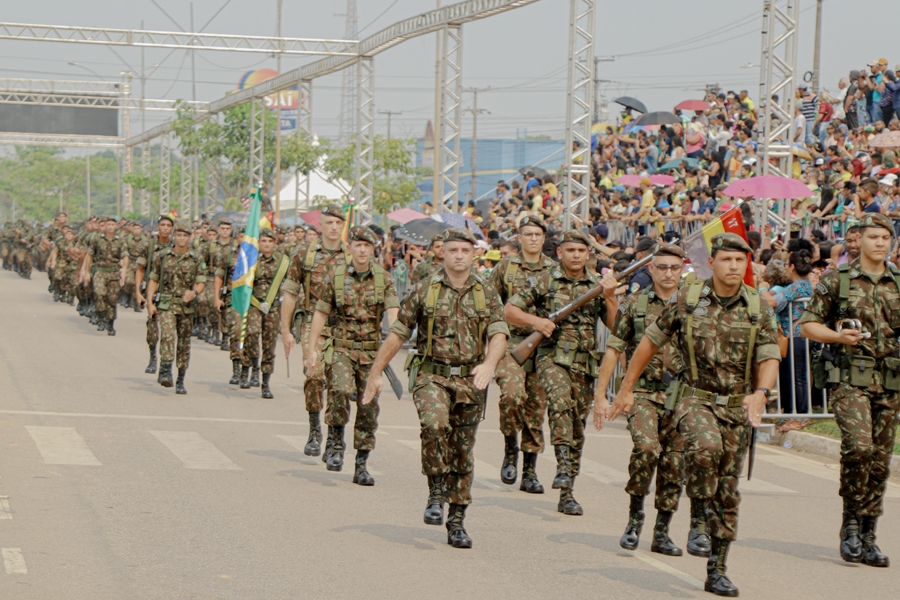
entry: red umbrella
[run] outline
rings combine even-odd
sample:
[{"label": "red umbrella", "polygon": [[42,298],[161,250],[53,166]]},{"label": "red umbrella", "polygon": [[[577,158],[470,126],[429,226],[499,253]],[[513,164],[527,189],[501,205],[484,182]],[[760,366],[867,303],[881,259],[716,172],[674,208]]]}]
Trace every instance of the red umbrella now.
[{"label": "red umbrella", "polygon": [[427,215],[409,208],[402,208],[387,214],[387,217],[402,224],[406,224],[410,221],[418,219],[427,218]]},{"label": "red umbrella", "polygon": [[299,214],[302,220],[308,224],[316,227],[320,227],[321,210],[315,210]]},{"label": "red umbrella", "polygon": [[681,102],[675,106],[675,110],[704,111],[710,108],[710,104],[702,100],[686,100]]},{"label": "red umbrella", "polygon": [[667,175],[660,174],[656,174],[649,177],[650,182],[657,185],[669,186],[674,184],[674,177]]},{"label": "red umbrella", "polygon": [[722,191],[724,195],[734,197],[747,197],[773,199],[796,199],[812,197],[812,191],[803,183],[795,179],[772,175],[764,175],[745,179],[735,180]]}]

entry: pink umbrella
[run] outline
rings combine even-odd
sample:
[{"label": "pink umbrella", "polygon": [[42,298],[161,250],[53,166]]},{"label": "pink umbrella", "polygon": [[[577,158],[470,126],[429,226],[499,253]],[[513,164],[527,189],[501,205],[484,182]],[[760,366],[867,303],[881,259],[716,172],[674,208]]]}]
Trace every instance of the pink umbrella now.
[{"label": "pink umbrella", "polygon": [[617,184],[622,185],[628,187],[638,187],[642,178],[640,175],[632,174],[627,174],[619,177],[616,181]]},{"label": "pink umbrella", "polygon": [[649,177],[650,182],[657,185],[669,186],[674,184],[674,177],[669,175],[657,174]]},{"label": "pink umbrella", "polygon": [[704,111],[710,108],[710,104],[702,100],[686,100],[681,102],[673,108],[677,110]]},{"label": "pink umbrella", "polygon": [[796,199],[812,197],[812,191],[803,183],[795,179],[771,175],[764,175],[745,179],[735,180],[722,191],[724,195],[734,197],[747,197],[773,199]]},{"label": "pink umbrella", "polygon": [[387,217],[399,223],[404,224],[417,219],[427,218],[426,214],[407,208],[402,208],[387,214]]}]

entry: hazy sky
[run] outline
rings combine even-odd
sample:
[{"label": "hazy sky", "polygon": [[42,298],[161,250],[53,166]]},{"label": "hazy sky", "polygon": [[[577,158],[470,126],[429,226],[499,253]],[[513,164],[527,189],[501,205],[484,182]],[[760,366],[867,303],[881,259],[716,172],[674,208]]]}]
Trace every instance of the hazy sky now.
[{"label": "hazy sky", "polygon": [[[601,63],[602,94],[610,100],[622,94],[638,96],[653,110],[668,109],[683,99],[699,97],[705,83],[719,83],[724,89],[748,89],[752,98],[758,97],[762,0],[744,2],[707,0],[633,0],[629,3],[598,1],[595,54],[616,57],[614,61]],[[541,0],[535,4],[464,26],[463,86],[494,88],[479,96],[479,106],[491,112],[479,118],[479,137],[512,137],[522,127],[532,134],[564,135],[568,12],[567,0]],[[434,34],[410,40],[375,57],[376,110],[404,111],[393,119],[392,134],[421,136],[434,108]],[[115,81],[123,68],[136,72],[134,95],[140,94],[137,76],[141,69],[141,50],[132,48],[112,48],[87,45],[0,40],[0,78],[97,79],[90,72],[67,63],[74,60]],[[888,38],[871,29],[881,11],[897,11],[894,1],[866,0],[864,12],[857,2],[824,1],[822,80],[824,88],[836,90],[837,79],[883,55],[893,68],[900,56],[890,56]],[[139,29],[142,18],[146,29],[177,30],[176,24],[151,0],[32,0],[28,2],[3,2],[2,19],[9,22]],[[193,4],[195,28],[200,28],[224,5],[205,32],[274,36],[277,0],[196,0]],[[198,100],[213,100],[234,89],[240,76],[248,69],[276,66],[274,57],[209,51],[196,54],[196,87]],[[343,38],[346,0],[285,0],[282,31],[285,36]],[[191,98],[192,90],[191,62],[185,51],[145,50],[146,72],[156,63],[161,64],[147,79],[147,98]],[[435,7],[435,0],[358,0],[360,38],[371,35],[392,23]],[[319,135],[335,136],[338,132],[341,74],[335,74],[314,81],[313,126]],[[812,69],[815,0],[801,0],[799,71]],[[183,0],[155,0],[183,30],[190,30],[190,2]],[[284,58],[283,72],[313,59]],[[377,132],[386,132],[386,117],[377,115]],[[165,117],[148,113],[148,127]],[[471,117],[465,116],[464,136],[470,135]]]}]

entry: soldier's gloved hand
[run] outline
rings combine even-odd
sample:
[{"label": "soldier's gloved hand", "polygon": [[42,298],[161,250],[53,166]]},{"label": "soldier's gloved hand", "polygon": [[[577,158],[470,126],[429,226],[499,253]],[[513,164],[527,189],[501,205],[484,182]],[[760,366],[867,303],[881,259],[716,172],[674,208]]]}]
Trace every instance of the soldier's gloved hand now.
[{"label": "soldier's gloved hand", "polygon": [[611,422],[615,420],[621,413],[630,414],[634,404],[634,395],[632,390],[627,390],[623,388],[618,393],[607,415],[607,420]]},{"label": "soldier's gloved hand", "polygon": [[477,365],[473,370],[475,389],[482,390],[487,388],[494,376],[494,370],[488,368],[484,363]]},{"label": "soldier's gloved hand", "polygon": [[598,386],[594,398],[593,416],[594,426],[596,430],[602,430],[604,427],[610,407],[605,391]]},{"label": "soldier's gloved hand", "polygon": [[855,346],[860,340],[864,339],[863,333],[856,329],[841,329],[843,330],[837,333],[838,339],[838,343],[848,345]]},{"label": "soldier's gloved hand", "polygon": [[371,402],[381,393],[383,386],[382,374],[371,372],[369,376],[361,403],[365,406]]}]

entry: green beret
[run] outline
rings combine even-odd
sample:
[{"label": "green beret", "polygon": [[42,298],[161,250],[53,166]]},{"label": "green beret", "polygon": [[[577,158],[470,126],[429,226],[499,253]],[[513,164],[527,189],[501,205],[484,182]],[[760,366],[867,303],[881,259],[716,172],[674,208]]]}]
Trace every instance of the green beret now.
[{"label": "green beret", "polygon": [[526,226],[532,226],[540,228],[546,234],[547,229],[542,219],[538,217],[533,215],[529,215],[522,219],[519,224],[517,229],[520,230]]},{"label": "green beret", "polygon": [[372,244],[373,246],[378,244],[378,238],[374,232],[367,227],[357,226],[350,229],[349,234],[349,241],[363,241]]},{"label": "green beret", "polygon": [[188,220],[184,219],[177,219],[174,224],[174,232],[182,232],[190,234],[192,233],[192,228],[191,224]]},{"label": "green beret", "polygon": [[330,216],[338,218],[342,220],[346,220],[344,212],[341,205],[335,203],[327,206],[322,210],[321,215],[324,216]]},{"label": "green beret", "polygon": [[449,228],[443,232],[441,238],[444,242],[451,241],[463,241],[468,242],[474,245],[477,241],[475,236],[469,230],[462,228]]},{"label": "green beret", "polygon": [[560,243],[564,243],[569,242],[579,243],[589,247],[591,246],[590,242],[586,234],[576,230],[570,230],[565,232],[562,236]]},{"label": "green beret", "polygon": [[683,259],[685,254],[683,249],[677,245],[666,243],[659,244],[655,253],[657,256],[664,255],[674,256]]},{"label": "green beret", "polygon": [[271,238],[277,241],[277,233],[273,229],[267,228],[261,228],[259,235],[260,239],[263,237]]},{"label": "green beret", "polygon": [[736,251],[752,253],[752,249],[749,245],[740,235],[733,233],[723,233],[713,236],[711,243],[711,251],[715,252],[717,250]]},{"label": "green beret", "polygon": [[858,228],[861,229],[872,227],[882,227],[893,233],[892,221],[886,216],[880,213],[865,213],[859,221]]}]

